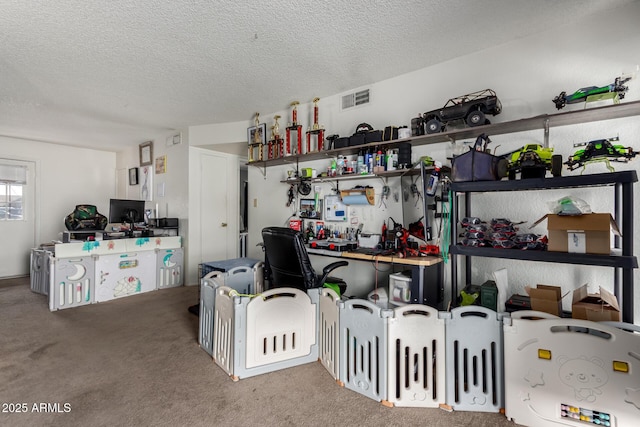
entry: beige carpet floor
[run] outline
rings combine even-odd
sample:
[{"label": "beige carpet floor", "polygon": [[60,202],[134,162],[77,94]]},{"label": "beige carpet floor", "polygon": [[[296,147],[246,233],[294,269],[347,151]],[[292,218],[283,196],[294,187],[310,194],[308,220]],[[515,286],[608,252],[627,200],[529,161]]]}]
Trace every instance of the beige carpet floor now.
[{"label": "beige carpet floor", "polygon": [[30,291],[28,278],[0,281],[0,426],[366,426],[515,426],[501,414],[457,411],[451,413],[438,409],[388,408],[355,392],[338,386],[321,364],[317,362],[233,382],[197,344],[198,318],[186,310],[197,301],[197,287],[183,287],[156,291],[108,302],[54,312],[49,312],[47,297]]}]

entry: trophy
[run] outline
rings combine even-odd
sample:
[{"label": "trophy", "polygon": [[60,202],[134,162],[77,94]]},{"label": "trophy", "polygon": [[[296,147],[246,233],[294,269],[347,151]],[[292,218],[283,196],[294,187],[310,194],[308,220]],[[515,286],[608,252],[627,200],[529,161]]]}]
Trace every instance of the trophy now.
[{"label": "trophy", "polygon": [[259,123],[259,113],[256,111],[254,120],[256,125],[253,128],[249,128],[249,137],[248,160],[249,162],[256,161],[263,161],[263,139],[262,130]]},{"label": "trophy", "polygon": [[314,136],[316,140],[315,148],[316,146],[317,150],[312,151],[322,151],[323,147],[324,134],[324,130],[321,125],[318,124],[318,101],[321,99],[317,97],[313,99],[314,106],[313,115],[313,122],[311,129],[306,132],[306,138],[307,152],[311,152],[311,137]]},{"label": "trophy", "polygon": [[284,142],[279,132],[279,126],[278,119],[282,116],[278,115],[274,116],[275,123],[271,127],[271,138],[268,142],[268,159],[271,159],[283,156]]},{"label": "trophy", "polygon": [[289,106],[293,107],[292,112],[292,121],[286,128],[286,140],[285,153],[282,155],[291,155],[291,130],[296,131],[297,139],[297,150],[296,154],[302,154],[302,126],[297,123],[297,105],[299,105],[299,101],[293,101]]}]

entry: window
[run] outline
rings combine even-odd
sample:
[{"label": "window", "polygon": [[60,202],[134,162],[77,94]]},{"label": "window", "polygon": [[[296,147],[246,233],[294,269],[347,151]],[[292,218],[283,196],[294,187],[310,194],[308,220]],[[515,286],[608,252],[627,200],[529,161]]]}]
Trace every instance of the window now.
[{"label": "window", "polygon": [[0,221],[13,220],[24,220],[23,207],[23,185],[26,184],[26,167],[0,163]]},{"label": "window", "polygon": [[16,184],[0,183],[0,220],[23,220],[22,197],[22,184]]}]

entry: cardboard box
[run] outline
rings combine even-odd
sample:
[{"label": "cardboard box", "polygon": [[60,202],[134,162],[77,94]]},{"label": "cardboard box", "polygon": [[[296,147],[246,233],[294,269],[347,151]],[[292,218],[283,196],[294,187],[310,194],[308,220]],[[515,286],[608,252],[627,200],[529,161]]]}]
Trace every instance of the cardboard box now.
[{"label": "cardboard box", "polygon": [[594,321],[620,321],[621,319],[619,306],[615,295],[600,287],[600,294],[588,294],[587,285],[585,284],[574,291],[572,305],[572,318]]},{"label": "cardboard box", "polygon": [[562,296],[560,287],[538,284],[536,288],[525,287],[526,292],[528,293],[530,297],[531,309],[535,311],[541,311],[561,317],[562,315]]},{"label": "cardboard box", "polygon": [[547,219],[548,239],[548,250],[558,252],[600,254],[609,255],[611,251],[611,231],[620,236],[619,228],[611,215],[607,213],[593,213],[575,216],[564,216],[552,214],[545,215],[533,224],[532,227]]}]

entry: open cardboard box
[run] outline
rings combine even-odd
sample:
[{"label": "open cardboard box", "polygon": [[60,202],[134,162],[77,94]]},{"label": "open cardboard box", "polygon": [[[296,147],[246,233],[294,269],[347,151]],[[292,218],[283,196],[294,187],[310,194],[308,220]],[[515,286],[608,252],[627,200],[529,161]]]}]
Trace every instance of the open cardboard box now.
[{"label": "open cardboard box", "polygon": [[558,252],[601,254],[610,255],[611,249],[611,231],[620,236],[619,228],[610,213],[592,213],[575,216],[548,214],[536,221],[531,227],[535,226],[546,219],[548,232],[548,250]]},{"label": "open cardboard box", "polygon": [[530,297],[531,306],[531,310],[544,312],[561,317],[562,315],[562,296],[560,287],[547,285],[538,284],[535,289],[525,285],[525,290]]},{"label": "open cardboard box", "polygon": [[586,284],[574,291],[572,305],[572,317],[576,319],[581,319],[593,321],[621,321],[620,310],[616,296],[601,287],[599,288],[600,294],[589,294]]}]

